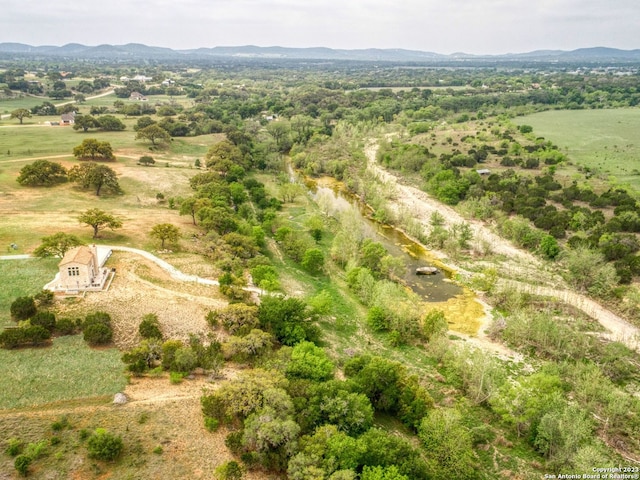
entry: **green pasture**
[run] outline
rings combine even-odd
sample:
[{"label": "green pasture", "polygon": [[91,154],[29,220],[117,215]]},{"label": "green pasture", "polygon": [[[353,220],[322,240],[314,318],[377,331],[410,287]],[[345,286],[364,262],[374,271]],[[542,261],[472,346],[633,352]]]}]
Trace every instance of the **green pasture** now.
[{"label": "green pasture", "polygon": [[51,346],[38,348],[28,348],[16,350],[0,350],[0,363],[3,367],[3,374],[0,378],[0,409],[29,407],[61,401],[110,395],[123,390],[127,381],[123,373],[123,365],[120,360],[121,354],[117,349],[93,349],[87,346],[81,335],[55,338]]},{"label": "green pasture", "polygon": [[[33,97],[27,95],[13,98],[0,98],[0,114],[2,115],[9,114],[16,109],[23,108],[29,109],[44,102],[59,103],[59,101],[50,99],[49,97]],[[18,120],[12,119],[13,120],[3,119],[2,123],[5,124],[11,122],[18,122]]]},{"label": "green pasture", "polygon": [[574,163],[588,167],[599,173],[612,177],[616,183],[630,185],[635,191],[640,191],[640,141],[637,136],[640,129],[640,109],[626,109],[594,110],[569,110],[549,111],[517,118],[515,123],[531,125],[535,136],[542,136],[556,144],[564,151],[568,153],[569,157]]},{"label": "green pasture", "polygon": [[[223,137],[219,134],[215,134],[193,137],[174,138],[167,147],[159,147],[150,153],[151,142],[134,139],[137,133],[132,129],[138,119],[119,117],[127,127],[124,131],[114,132],[90,131],[86,133],[74,130],[68,126],[49,126],[41,123],[47,121],[58,121],[59,117],[34,117],[25,120],[25,125],[21,126],[16,124],[7,125],[6,121],[0,128],[0,166],[4,160],[53,155],[68,154],[71,158],[73,148],[81,143],[86,138],[93,138],[110,143],[116,153],[119,149],[138,150],[141,155],[149,154],[163,157],[170,162],[172,155],[189,156],[202,159],[211,145],[220,141]],[[39,123],[39,125],[29,125]]]},{"label": "green pasture", "polygon": [[[57,266],[59,259],[33,259],[19,260],[0,260],[0,281],[2,286],[0,290],[0,327],[14,324],[10,317],[10,306],[14,299],[20,296],[34,295],[42,290],[43,286],[53,279],[58,270]],[[21,248],[21,244],[17,238],[4,245],[0,244],[0,255],[9,255],[9,243],[15,242]],[[22,248],[18,249],[17,253],[23,253]]]}]

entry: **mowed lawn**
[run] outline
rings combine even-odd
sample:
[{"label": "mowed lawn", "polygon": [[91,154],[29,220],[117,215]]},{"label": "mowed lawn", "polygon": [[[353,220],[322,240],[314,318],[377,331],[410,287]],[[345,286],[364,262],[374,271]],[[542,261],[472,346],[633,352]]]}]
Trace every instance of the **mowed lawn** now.
[{"label": "mowed lawn", "polygon": [[640,109],[623,109],[550,111],[519,117],[515,120],[519,125],[523,124],[532,125],[535,135],[544,137],[559,146],[562,151],[566,151],[573,162],[593,169],[600,173],[615,177],[618,183],[631,185],[636,191],[640,191],[640,139],[637,134],[640,130]]},{"label": "mowed lawn", "polygon": [[[84,341],[80,335],[56,338],[51,346],[46,347],[9,350],[0,349],[0,409],[26,407],[58,401],[107,395],[111,395],[123,389],[126,383],[123,373],[123,365],[120,360],[121,354],[117,349],[91,349]],[[26,260],[0,260],[0,276],[2,287],[0,291],[0,327],[14,324],[10,317],[10,304],[18,296],[33,295],[41,291],[43,286],[55,276],[59,259],[28,259]]]}]

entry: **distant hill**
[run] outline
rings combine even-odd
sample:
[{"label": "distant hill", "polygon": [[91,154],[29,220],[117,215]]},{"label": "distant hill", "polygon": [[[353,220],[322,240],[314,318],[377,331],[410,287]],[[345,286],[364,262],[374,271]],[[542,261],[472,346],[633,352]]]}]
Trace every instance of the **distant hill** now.
[{"label": "distant hill", "polygon": [[640,62],[640,49],[624,50],[603,47],[585,48],[570,51],[554,50],[541,50],[523,53],[514,53],[498,55],[477,55],[458,53],[447,55],[430,52],[400,49],[334,49],[323,47],[304,48],[245,46],[226,46],[181,50],[131,43],[124,45],[107,45],[89,46],[73,43],[62,46],[34,46],[18,43],[0,43],[0,55],[5,57],[26,56],[52,56],[73,59],[164,59],[181,58],[206,59],[229,58],[337,60],[434,63],[435,62],[496,61],[578,62],[582,61],[607,63],[614,62]]}]

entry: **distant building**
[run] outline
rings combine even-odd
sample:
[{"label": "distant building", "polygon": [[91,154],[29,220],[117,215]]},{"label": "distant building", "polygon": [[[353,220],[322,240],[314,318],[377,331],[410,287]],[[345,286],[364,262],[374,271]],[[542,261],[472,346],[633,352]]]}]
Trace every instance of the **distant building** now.
[{"label": "distant building", "polygon": [[129,100],[142,101],[147,101],[147,97],[142,94],[138,92],[134,91],[135,92],[132,92],[129,98]]},{"label": "distant building", "polygon": [[51,283],[44,287],[55,292],[68,293],[75,293],[83,291],[96,291],[103,290],[111,272],[103,266],[111,254],[111,250],[107,248],[92,245],[76,247],[68,251],[59,264],[59,272]]},{"label": "distant building", "polygon": [[75,117],[76,113],[74,112],[69,112],[71,113],[62,114],[61,117],[60,124],[63,125],[73,125],[75,122]]},{"label": "distant building", "polygon": [[491,173],[489,169],[477,169],[476,172],[480,175],[489,175]]},{"label": "distant building", "polygon": [[135,75],[132,80],[144,83],[148,81],[152,81],[153,79],[152,77],[148,77],[143,75]]}]

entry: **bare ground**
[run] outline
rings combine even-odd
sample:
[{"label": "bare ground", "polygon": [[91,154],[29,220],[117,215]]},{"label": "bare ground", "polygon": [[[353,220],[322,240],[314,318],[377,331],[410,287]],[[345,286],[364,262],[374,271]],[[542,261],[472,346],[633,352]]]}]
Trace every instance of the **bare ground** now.
[{"label": "bare ground", "polygon": [[71,302],[63,302],[59,309],[59,316],[81,316],[91,311],[101,310],[111,314],[114,328],[114,343],[120,348],[130,348],[139,342],[138,326],[144,314],[155,313],[158,317],[164,337],[187,340],[190,333],[205,335],[211,331],[205,319],[208,311],[223,308],[227,303],[220,295],[217,288],[199,284],[180,282],[173,279],[163,269],[151,262],[134,254],[117,251],[109,261],[108,266],[116,269],[116,276],[108,291],[104,292],[88,293],[84,299]]}]

